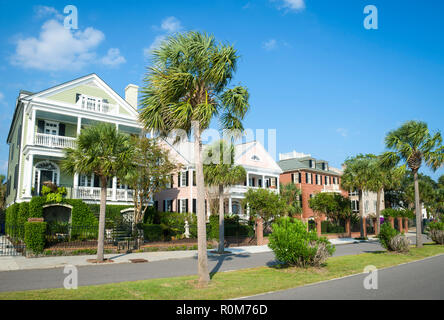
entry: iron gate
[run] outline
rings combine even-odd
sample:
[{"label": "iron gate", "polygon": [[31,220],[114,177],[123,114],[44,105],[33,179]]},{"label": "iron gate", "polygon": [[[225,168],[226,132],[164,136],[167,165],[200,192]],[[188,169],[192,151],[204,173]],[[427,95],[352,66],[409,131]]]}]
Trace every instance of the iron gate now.
[{"label": "iron gate", "polygon": [[1,224],[0,227],[0,256],[19,256],[24,254],[26,247],[23,240],[24,238],[24,228],[21,226],[12,226]]}]

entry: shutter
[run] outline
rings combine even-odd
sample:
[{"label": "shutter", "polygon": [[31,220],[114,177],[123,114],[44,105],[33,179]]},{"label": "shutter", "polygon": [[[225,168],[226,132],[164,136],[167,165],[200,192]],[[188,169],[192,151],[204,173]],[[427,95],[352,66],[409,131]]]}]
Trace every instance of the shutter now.
[{"label": "shutter", "polygon": [[298,179],[299,179],[298,183],[302,183],[302,174],[300,171],[298,174]]},{"label": "shutter", "polygon": [[65,136],[65,129],[66,127],[64,123],[60,123],[59,126],[59,135],[61,136]]},{"label": "shutter", "polygon": [[21,144],[22,130],[22,125],[20,125],[17,138],[17,145],[20,151]]},{"label": "shutter", "polygon": [[15,166],[14,176],[14,180],[13,185],[14,185],[14,189],[17,189],[18,175],[18,165]]},{"label": "shutter", "polygon": [[196,186],[196,172],[197,171],[193,170],[193,186]]},{"label": "shutter", "polygon": [[157,212],[158,210],[158,201],[154,201],[154,207]]},{"label": "shutter", "polygon": [[188,208],[189,210],[189,204],[188,206],[189,202],[189,199],[186,199],[186,208],[185,212],[187,213],[189,212]]},{"label": "shutter", "polygon": [[177,205],[176,212],[180,213],[181,212],[180,199],[177,199]]},{"label": "shutter", "polygon": [[38,131],[36,132],[40,133],[44,133],[44,129],[45,123],[43,120],[38,120]]},{"label": "shutter", "polygon": [[181,175],[179,171],[178,174],[178,187],[181,187],[181,176],[180,178]]},{"label": "shutter", "polygon": [[197,212],[196,208],[197,210],[197,199],[194,199],[192,200],[193,202],[192,206],[193,204],[193,213],[196,213]]},{"label": "shutter", "polygon": [[291,174],[291,179],[292,183],[295,183],[294,176],[294,174]]},{"label": "shutter", "polygon": [[313,184],[313,174],[311,172],[311,184]]},{"label": "shutter", "polygon": [[188,188],[189,184],[189,171],[186,171],[186,185]]},{"label": "shutter", "polygon": [[170,183],[172,189],[174,186],[174,182],[173,175],[170,175]]},{"label": "shutter", "polygon": [[166,200],[163,200],[163,212],[166,212]]}]

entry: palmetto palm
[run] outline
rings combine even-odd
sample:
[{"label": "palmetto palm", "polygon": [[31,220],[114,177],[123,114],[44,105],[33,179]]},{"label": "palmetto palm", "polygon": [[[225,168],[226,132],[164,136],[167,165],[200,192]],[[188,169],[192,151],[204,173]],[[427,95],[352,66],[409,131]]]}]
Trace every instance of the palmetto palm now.
[{"label": "palmetto palm", "polygon": [[371,159],[370,165],[371,167],[369,173],[368,190],[375,192],[377,194],[376,207],[376,217],[375,234],[378,235],[380,228],[380,208],[381,198],[383,194],[384,189],[392,189],[396,188],[400,185],[402,177],[405,175],[405,171],[401,168],[396,168],[392,166],[384,166],[381,162],[381,158],[373,155],[368,155]]},{"label": "palmetto palm", "polygon": [[300,201],[301,191],[294,183],[291,183],[287,184],[281,184],[279,189],[281,197],[286,200],[287,206],[287,214],[292,217],[294,217],[294,216],[302,213],[302,209],[300,205]]},{"label": "palmetto palm", "polygon": [[440,133],[431,134],[426,123],[418,121],[408,121],[399,128],[388,133],[385,139],[386,148],[393,151],[386,152],[381,156],[383,165],[391,166],[395,166],[404,161],[403,168],[408,167],[414,175],[415,201],[416,225],[417,230],[416,239],[417,247],[422,247],[422,239],[421,235],[422,231],[420,200],[418,180],[418,172],[423,162],[434,171],[444,164],[444,148],[442,145],[442,138]]},{"label": "palmetto palm", "polygon": [[[364,217],[364,213],[363,194],[364,190],[369,190],[371,186],[370,182],[372,178],[373,171],[372,162],[376,156],[370,154],[364,155],[360,154],[355,157],[347,159],[344,163],[345,169],[341,179],[341,187],[346,190],[358,190],[359,194],[359,210],[362,222]],[[364,235],[364,229],[366,226],[361,223],[361,237],[365,236]]]},{"label": "palmetto palm", "polygon": [[225,141],[220,140],[206,150],[204,156],[204,162],[205,164],[203,169],[204,173],[205,185],[218,187],[219,205],[219,240],[218,253],[222,254],[224,251],[224,188],[227,187],[244,182],[246,178],[246,170],[241,166],[235,166],[234,163],[235,152],[233,144],[228,145]]},{"label": "palmetto palm", "polygon": [[101,194],[99,224],[97,256],[97,261],[103,261],[104,257],[104,239],[105,219],[107,188],[108,181],[115,176],[121,177],[125,176],[126,170],[133,165],[131,162],[133,149],[131,144],[129,135],[119,133],[114,125],[101,123],[101,124],[84,129],[76,140],[76,147],[65,149],[66,156],[62,163],[62,169],[71,174],[77,173],[89,175],[93,173],[100,178]]},{"label": "palmetto palm", "polygon": [[159,48],[153,51],[153,66],[148,69],[142,94],[140,119],[146,129],[155,131],[164,136],[177,129],[185,130],[189,136],[193,131],[194,145],[194,153],[196,169],[198,232],[198,264],[199,284],[206,285],[210,280],[208,271],[206,237],[206,221],[204,200],[205,190],[202,157],[202,146],[201,137],[202,131],[208,128],[212,119],[218,115],[222,129],[236,129],[243,130],[242,121],[249,108],[248,100],[249,96],[247,89],[241,86],[227,88],[234,75],[236,68],[238,56],[233,46],[218,43],[213,36],[196,32],[181,33],[164,40]]}]

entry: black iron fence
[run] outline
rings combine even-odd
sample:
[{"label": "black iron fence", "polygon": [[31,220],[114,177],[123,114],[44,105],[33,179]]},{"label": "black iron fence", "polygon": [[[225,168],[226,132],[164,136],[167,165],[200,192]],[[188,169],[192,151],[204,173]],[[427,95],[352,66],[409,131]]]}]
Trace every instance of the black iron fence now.
[{"label": "black iron fence", "polygon": [[0,256],[17,256],[25,254],[26,247],[24,241],[24,226],[7,225],[3,224],[0,227],[1,232],[0,235]]}]

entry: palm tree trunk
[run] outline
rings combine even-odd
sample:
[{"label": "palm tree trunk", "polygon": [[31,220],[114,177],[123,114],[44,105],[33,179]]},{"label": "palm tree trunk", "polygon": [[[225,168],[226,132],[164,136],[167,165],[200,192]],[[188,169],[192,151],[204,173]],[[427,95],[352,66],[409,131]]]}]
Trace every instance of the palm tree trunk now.
[{"label": "palm tree trunk", "polygon": [[224,203],[223,192],[224,190],[223,185],[219,185],[219,241],[218,252],[219,254],[223,254],[224,250]]},{"label": "palm tree trunk", "polygon": [[416,246],[419,248],[423,246],[422,241],[422,217],[420,205],[419,187],[417,170],[413,171],[414,176],[414,180],[415,200],[415,204],[416,224]]},{"label": "palm tree trunk", "polygon": [[105,219],[106,207],[107,185],[107,181],[106,177],[102,176],[101,179],[101,196],[100,203],[99,226],[98,235],[97,258],[97,262],[103,262],[104,260],[104,243],[105,223]]},{"label": "palm tree trunk", "polygon": [[364,212],[363,195],[363,191],[361,188],[359,191],[359,204],[360,220],[360,234],[361,238],[364,238],[364,230],[365,226],[363,225],[364,223]]},{"label": "palm tree trunk", "polygon": [[203,166],[201,154],[201,135],[199,122],[195,121],[193,122],[194,140],[194,154],[196,166],[197,194],[197,212],[198,234],[198,267],[199,285],[203,286],[207,285],[210,279],[208,268],[207,250],[206,227],[205,202],[205,192],[204,179]]},{"label": "palm tree trunk", "polygon": [[376,218],[375,231],[375,235],[378,235],[380,230],[380,204],[382,192],[382,190],[379,190],[377,193],[376,213]]}]

